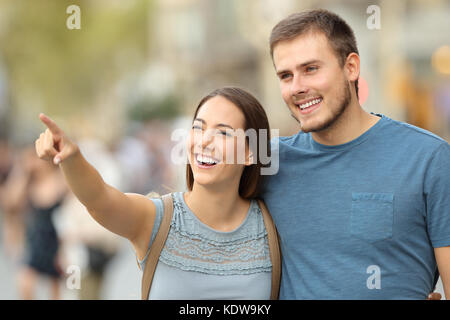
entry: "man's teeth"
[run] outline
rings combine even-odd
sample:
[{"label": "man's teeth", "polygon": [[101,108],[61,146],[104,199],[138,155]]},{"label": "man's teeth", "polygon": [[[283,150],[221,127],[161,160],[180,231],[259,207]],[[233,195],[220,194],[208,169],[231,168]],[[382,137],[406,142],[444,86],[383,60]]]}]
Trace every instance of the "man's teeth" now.
[{"label": "man's teeth", "polygon": [[322,101],[322,99],[320,98],[313,100],[307,103],[299,105],[300,109],[302,109],[302,110],[311,106],[312,105],[316,104]]},{"label": "man's teeth", "polygon": [[198,155],[197,157],[197,161],[201,163],[211,164],[215,164],[217,163],[214,159],[204,156]]}]

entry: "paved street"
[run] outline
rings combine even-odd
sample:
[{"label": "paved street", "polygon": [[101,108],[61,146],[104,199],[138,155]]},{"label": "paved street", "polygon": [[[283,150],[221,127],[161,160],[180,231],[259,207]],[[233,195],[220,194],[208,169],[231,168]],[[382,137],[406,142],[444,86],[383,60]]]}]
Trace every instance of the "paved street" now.
[{"label": "paved street", "polygon": [[[102,295],[104,299],[122,299],[126,300],[131,299],[140,299],[140,287],[141,273],[138,269],[136,263],[132,247],[127,240],[123,239],[120,251],[115,257],[108,268],[105,277],[106,277]],[[18,267],[18,263],[10,260],[6,257],[2,243],[0,243],[0,300],[19,299],[19,296],[16,283],[16,274]],[[47,299],[49,293],[48,284],[45,280],[39,280],[37,288],[36,299]],[[61,284],[62,299],[78,299],[78,293],[76,289],[68,290],[64,281]],[[2,229],[0,216],[0,236]]]},{"label": "paved street", "polygon": [[[120,252],[113,260],[108,268],[106,276],[105,283],[103,290],[103,299],[118,299],[122,300],[135,299],[140,299],[140,286],[141,274],[137,267],[132,247],[127,240],[123,239]],[[17,267],[14,263],[6,258],[3,247],[0,243],[0,300],[9,299],[17,299],[19,298],[15,282],[15,274]],[[39,281],[36,295],[37,299],[47,299],[48,293],[47,284],[43,281]],[[64,282],[61,284],[62,290],[62,299],[77,299],[77,290],[68,290]],[[444,296],[443,289],[440,281],[437,290]],[[0,220],[0,231],[1,229],[1,218]]]}]

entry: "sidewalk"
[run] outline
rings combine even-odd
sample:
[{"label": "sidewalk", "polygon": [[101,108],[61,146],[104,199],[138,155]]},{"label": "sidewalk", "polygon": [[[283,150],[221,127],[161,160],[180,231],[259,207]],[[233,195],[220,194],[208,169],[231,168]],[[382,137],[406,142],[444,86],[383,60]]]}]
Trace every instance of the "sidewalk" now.
[{"label": "sidewalk", "polygon": [[[141,273],[137,266],[132,247],[124,238],[119,253],[114,258],[107,270],[105,277],[105,282],[102,295],[104,300],[121,300],[140,299],[141,277]],[[12,261],[6,257],[2,243],[0,243],[0,300],[20,299],[16,283],[16,275],[19,265],[17,262]],[[69,300],[78,299],[78,293],[76,289],[68,290],[64,279],[61,283],[61,289],[62,299]],[[49,290],[47,282],[43,279],[38,282],[36,293],[36,299],[47,299]]]},{"label": "sidewalk", "polygon": [[[141,277],[141,273],[137,266],[133,250],[131,244],[124,238],[119,252],[113,260],[108,268],[106,275],[105,284],[103,290],[103,299],[108,300],[127,300],[140,299]],[[9,261],[5,255],[2,243],[0,243],[0,300],[19,299],[16,283],[16,276],[17,266],[13,261]],[[47,286],[46,282],[40,281],[37,286],[36,299],[47,299],[48,295]],[[62,299],[69,299],[67,300],[77,299],[77,290],[71,290],[67,289],[65,282],[62,282]],[[443,300],[445,297],[440,279],[437,286],[437,292],[441,293]],[[0,220],[0,231],[1,229],[1,218]]]}]

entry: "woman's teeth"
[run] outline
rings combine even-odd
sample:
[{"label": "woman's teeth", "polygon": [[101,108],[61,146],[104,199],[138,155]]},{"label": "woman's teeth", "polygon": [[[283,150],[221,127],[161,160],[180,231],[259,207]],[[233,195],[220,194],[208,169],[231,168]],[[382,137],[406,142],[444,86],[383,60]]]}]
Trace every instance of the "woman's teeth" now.
[{"label": "woman's teeth", "polygon": [[315,99],[306,103],[299,105],[300,109],[302,109],[302,110],[309,107],[313,105],[321,102],[322,100],[322,98],[319,98]]},{"label": "woman's teeth", "polygon": [[198,155],[197,154],[196,160],[200,163],[202,164],[213,165],[217,164],[217,161],[212,158],[206,156]]}]

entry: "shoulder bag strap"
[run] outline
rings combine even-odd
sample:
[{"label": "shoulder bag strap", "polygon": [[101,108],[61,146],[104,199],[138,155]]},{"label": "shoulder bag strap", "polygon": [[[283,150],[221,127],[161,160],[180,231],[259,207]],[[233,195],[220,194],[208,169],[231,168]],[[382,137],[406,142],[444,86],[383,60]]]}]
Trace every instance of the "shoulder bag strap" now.
[{"label": "shoulder bag strap", "polygon": [[272,266],[271,296],[270,299],[273,300],[277,300],[279,296],[279,292],[281,276],[281,252],[279,243],[279,239],[277,231],[271,216],[268,210],[263,201],[258,199],[258,203],[262,213],[265,226],[266,230],[268,234],[268,239],[270,255]]},{"label": "shoulder bag strap", "polygon": [[160,255],[163,248],[168,235],[173,214],[173,200],[171,194],[162,195],[162,199],[164,204],[164,213],[161,224],[158,231],[156,236],[151,246],[150,251],[146,263],[142,279],[142,300],[147,300],[148,298],[150,289],[154,274],[158,261]]}]

